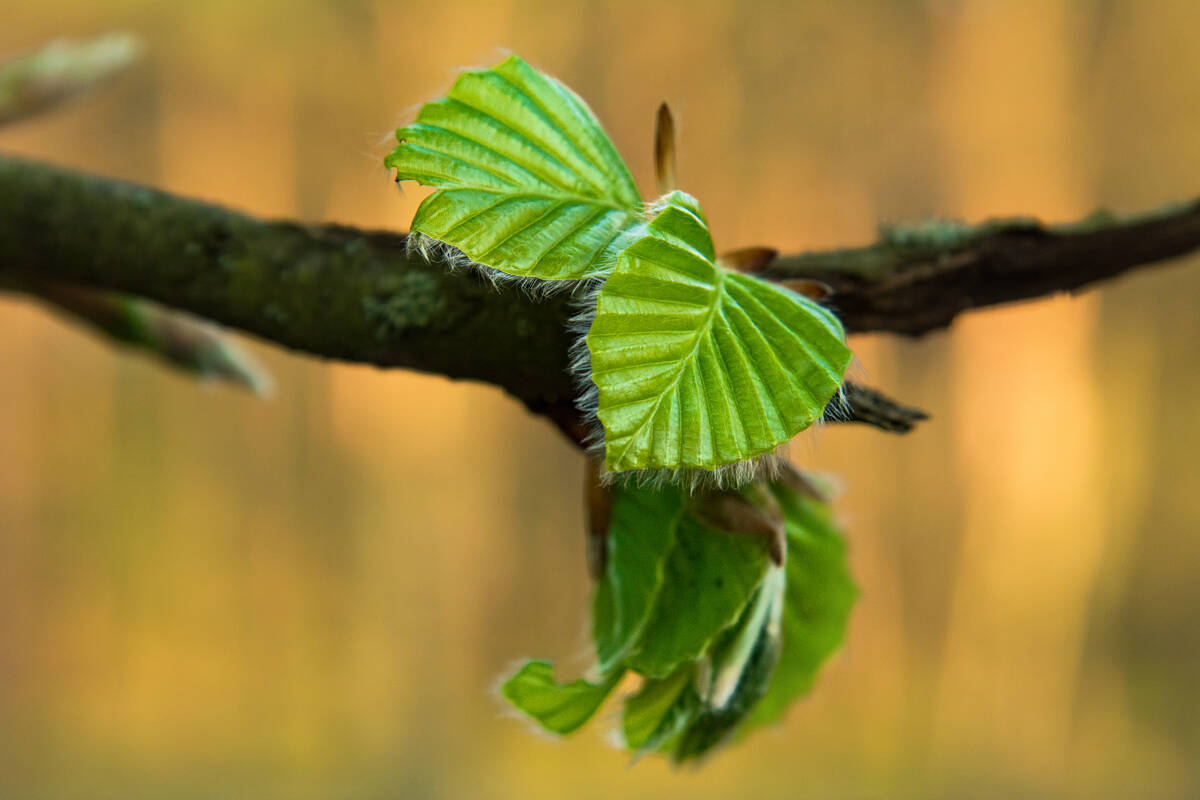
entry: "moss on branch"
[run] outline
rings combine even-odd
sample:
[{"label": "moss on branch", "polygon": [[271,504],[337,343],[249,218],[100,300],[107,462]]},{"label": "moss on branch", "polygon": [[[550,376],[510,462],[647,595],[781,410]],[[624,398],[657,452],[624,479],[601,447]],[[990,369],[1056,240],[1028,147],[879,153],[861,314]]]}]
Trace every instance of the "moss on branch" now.
[{"label": "moss on branch", "polygon": [[564,300],[539,304],[516,292],[500,292],[473,278],[406,254],[404,236],[335,226],[262,221],[232,211],[155,190],[0,156],[0,266],[42,279],[52,279],[141,296],[256,335],[286,347],[327,358],[404,368],[496,384],[533,406],[569,400],[574,393],[567,372],[567,310]]},{"label": "moss on branch", "polygon": [[761,275],[774,280],[805,278],[827,282],[834,291],[832,302],[850,331],[882,331],[916,336],[947,326],[961,311],[1079,289],[1134,269],[1183,255],[1200,247],[1200,199],[1124,217],[1100,210],[1079,221],[1049,226],[1029,217],[991,220],[974,225],[955,221],[933,221],[912,225],[883,226],[877,243],[867,247],[796,255],[776,260]]}]

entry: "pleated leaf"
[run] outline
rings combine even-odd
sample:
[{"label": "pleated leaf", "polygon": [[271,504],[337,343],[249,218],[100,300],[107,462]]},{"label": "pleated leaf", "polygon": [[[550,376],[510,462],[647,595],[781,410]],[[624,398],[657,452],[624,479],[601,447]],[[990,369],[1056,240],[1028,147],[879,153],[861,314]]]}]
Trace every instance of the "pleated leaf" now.
[{"label": "pleated leaf", "polygon": [[665,197],[665,207],[649,224],[643,236],[625,250],[599,293],[596,314],[587,337],[593,380],[599,391],[598,415],[604,427],[606,468],[612,472],[651,468],[711,470],[770,451],[819,419],[839,386],[851,356],[837,318],[815,302],[775,285],[718,267],[708,226],[695,199],[679,191]]},{"label": "pleated leaf", "polygon": [[398,146],[384,163],[397,169],[396,180],[413,180],[438,188],[419,207],[411,229],[457,248],[474,261],[507,273],[549,280],[583,278],[611,269],[620,251],[631,241],[643,219],[641,198],[630,173],[590,109],[575,93],[513,55],[493,69],[462,73],[446,97],[423,106],[413,124],[397,130]]},{"label": "pleated leaf", "polygon": [[518,709],[532,718],[548,731],[559,734],[567,734],[581,727],[597,710],[611,692],[623,674],[623,670],[615,671],[597,685],[581,679],[566,683],[557,683],[554,679],[552,664],[545,661],[529,661],[501,687],[501,694]]}]

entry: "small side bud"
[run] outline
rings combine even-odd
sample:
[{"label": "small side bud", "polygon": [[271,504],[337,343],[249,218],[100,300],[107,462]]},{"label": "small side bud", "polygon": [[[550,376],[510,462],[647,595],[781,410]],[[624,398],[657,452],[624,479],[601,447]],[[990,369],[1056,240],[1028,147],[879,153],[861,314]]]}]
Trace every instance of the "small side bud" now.
[{"label": "small side bud", "polygon": [[834,294],[833,288],[824,282],[808,279],[786,279],[779,282],[783,286],[792,291],[816,302],[823,302]]},{"label": "small side bud", "polygon": [[828,503],[830,499],[827,493],[810,477],[789,463],[784,463],[781,469],[778,482],[791,491],[824,504]]},{"label": "small side bud", "polygon": [[786,551],[786,536],[782,511],[773,495],[761,483],[752,485],[741,491],[733,490],[714,491],[698,499],[693,507],[695,513],[703,522],[721,530],[751,536],[763,543],[772,562],[780,567],[784,562]]},{"label": "small side bud", "polygon": [[749,247],[731,251],[721,255],[717,260],[718,265],[727,269],[747,274],[756,274],[765,270],[780,255],[776,249],[762,247]]},{"label": "small side bud", "polygon": [[603,470],[602,465],[594,459],[589,459],[585,477],[585,500],[587,511],[587,559],[589,574],[594,580],[598,580],[604,575],[607,559],[607,541],[612,511],[612,494],[610,489],[602,483],[601,477]]}]

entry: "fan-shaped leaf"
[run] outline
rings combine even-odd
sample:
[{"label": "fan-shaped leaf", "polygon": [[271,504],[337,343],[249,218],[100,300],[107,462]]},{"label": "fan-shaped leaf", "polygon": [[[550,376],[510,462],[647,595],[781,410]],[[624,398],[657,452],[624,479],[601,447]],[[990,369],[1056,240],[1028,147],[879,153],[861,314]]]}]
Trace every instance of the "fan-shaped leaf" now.
[{"label": "fan-shaped leaf", "polygon": [[715,468],[768,452],[819,418],[840,384],[851,357],[841,325],[830,312],[814,302],[772,284],[717,267],[708,226],[694,198],[675,191],[638,241],[625,250],[599,293],[596,315],[587,337],[593,379],[599,391],[598,415],[605,429],[606,469],[614,472],[647,468]]},{"label": "fan-shaped leaf", "polygon": [[397,130],[399,145],[384,163],[397,169],[397,180],[415,180],[438,189],[421,204],[411,229],[458,248],[474,261],[510,274],[547,279],[578,279],[609,270],[642,221],[642,201],[630,173],[589,108],[575,93],[513,55],[494,69],[462,73],[446,97],[423,106],[413,124]]}]

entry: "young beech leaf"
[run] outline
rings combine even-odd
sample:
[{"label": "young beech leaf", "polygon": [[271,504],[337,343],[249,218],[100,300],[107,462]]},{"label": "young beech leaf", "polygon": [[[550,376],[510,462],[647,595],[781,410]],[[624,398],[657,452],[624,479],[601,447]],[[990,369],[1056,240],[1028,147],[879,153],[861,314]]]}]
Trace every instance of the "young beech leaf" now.
[{"label": "young beech leaf", "polygon": [[624,670],[614,670],[597,685],[581,679],[568,683],[555,683],[552,665],[545,661],[529,661],[501,687],[501,694],[518,709],[532,718],[548,731],[558,734],[567,734],[579,728],[591,718],[622,677]]},{"label": "young beech leaf", "polygon": [[614,487],[607,541],[608,556],[605,571],[596,589],[593,612],[593,637],[596,649],[599,671],[606,672],[617,666],[637,644],[653,609],[663,583],[665,565],[675,543],[676,528],[687,503],[686,497],[676,489],[659,491],[627,485]]},{"label": "young beech leaf", "polygon": [[813,482],[799,475],[755,486],[745,494],[747,501],[768,506],[770,515],[783,514],[788,547],[784,567],[771,564],[759,537],[726,531],[700,521],[698,500],[679,487],[641,488],[628,484],[615,484],[608,536],[613,551],[596,591],[594,630],[598,652],[606,654],[599,682],[556,683],[549,662],[530,661],[502,687],[502,695],[549,731],[564,734],[579,728],[593,715],[628,669],[644,678],[640,690],[626,699],[621,729],[627,745],[636,755],[657,751],[678,762],[701,758],[733,736],[778,718],[788,705],[810,687],[820,666],[840,644],[856,591],[847,569],[845,547],[824,501],[813,497]]},{"label": "young beech leaf", "polygon": [[675,527],[675,541],[664,565],[662,583],[636,648],[623,662],[646,677],[666,677],[682,663],[701,658],[720,634],[736,622],[765,574],[769,563],[765,549],[759,541],[745,535],[718,530],[701,523],[692,514],[683,514]]},{"label": "young beech leaf", "polygon": [[631,174],[591,111],[575,93],[513,55],[493,69],[462,73],[446,97],[423,106],[414,123],[397,131],[398,146],[384,163],[397,169],[396,180],[414,180],[438,189],[420,205],[411,229],[457,248],[474,261],[510,274],[548,280],[585,278],[608,270],[643,219],[642,201]]},{"label": "young beech leaf", "polygon": [[831,509],[827,505],[776,482],[772,487],[785,514],[788,543],[782,624],[782,646],[771,687],[743,727],[743,732],[751,727],[776,721],[796,698],[810,689],[821,666],[843,641],[850,612],[857,598],[857,590],[849,571],[845,544],[834,523]]},{"label": "young beech leaf", "polygon": [[722,635],[706,657],[710,677],[699,689],[695,681],[684,687],[645,749],[662,749],[677,763],[705,756],[733,736],[739,736],[760,725],[777,720],[789,704],[810,687],[820,666],[842,641],[849,612],[857,594],[847,570],[844,544],[832,523],[831,512],[824,503],[777,481],[769,487],[779,500],[787,520],[789,549],[785,570],[772,569],[737,624]]},{"label": "young beech leaf", "polygon": [[851,358],[840,323],[833,314],[813,301],[776,286],[717,266],[708,226],[694,198],[674,191],[640,238],[625,250],[598,295],[596,314],[587,336],[593,380],[599,392],[598,416],[605,430],[605,464],[610,472],[646,469],[717,468],[769,452],[818,419],[837,390]]},{"label": "young beech leaf", "polygon": [[626,665],[649,677],[665,677],[682,664],[700,657],[716,638],[737,620],[763,577],[768,564],[767,548],[757,538],[712,527],[696,517],[693,500],[679,487],[643,488],[628,483],[613,486],[612,518],[608,534],[609,557],[603,577],[597,585],[593,607],[593,634],[600,673]]},{"label": "young beech leaf", "polygon": [[[682,667],[666,679],[646,681],[641,691],[626,700],[624,730],[627,744],[639,754],[657,749],[667,754],[677,763],[705,756],[725,741],[746,718],[769,688],[780,650],[780,617],[784,574],[781,569],[773,569],[736,625],[720,637],[703,662],[704,667]],[[696,678],[701,672],[709,675],[702,681]]]}]

